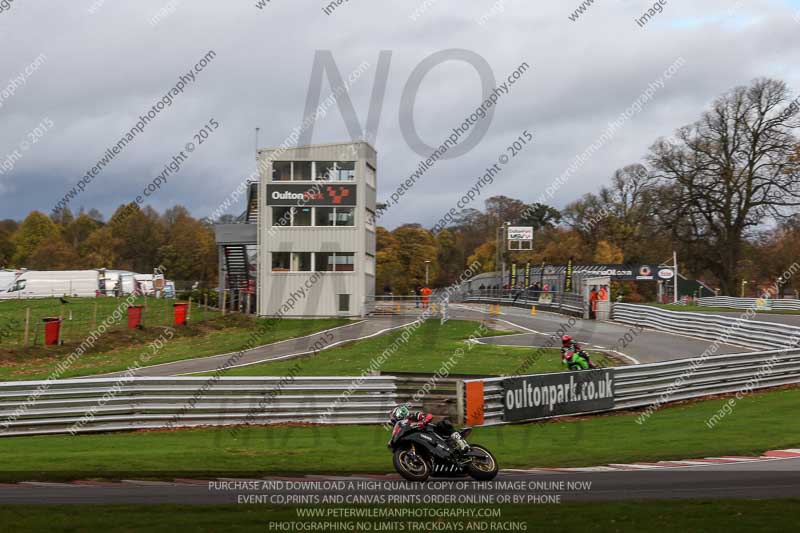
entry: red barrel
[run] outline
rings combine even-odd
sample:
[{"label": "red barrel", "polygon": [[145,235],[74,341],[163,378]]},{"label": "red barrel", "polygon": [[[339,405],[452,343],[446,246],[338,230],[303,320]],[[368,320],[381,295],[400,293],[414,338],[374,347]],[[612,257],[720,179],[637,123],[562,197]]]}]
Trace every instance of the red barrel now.
[{"label": "red barrel", "polygon": [[128,327],[129,329],[142,328],[142,323],[141,325],[142,320],[143,306],[139,305],[131,305],[133,306],[128,306],[127,311]]},{"label": "red barrel", "polygon": [[188,303],[173,303],[174,311],[174,325],[179,326],[186,325],[187,320],[188,308]]},{"label": "red barrel", "polygon": [[44,327],[45,345],[54,345],[58,343],[61,319],[56,317],[48,317],[44,318],[43,317]]}]

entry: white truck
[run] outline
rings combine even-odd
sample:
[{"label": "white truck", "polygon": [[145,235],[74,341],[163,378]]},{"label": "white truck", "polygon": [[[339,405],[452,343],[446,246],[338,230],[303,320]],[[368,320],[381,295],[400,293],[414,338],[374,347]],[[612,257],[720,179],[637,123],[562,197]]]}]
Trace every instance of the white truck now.
[{"label": "white truck", "polygon": [[0,292],[0,299],[17,299],[55,297],[63,296],[82,297],[96,297],[99,290],[99,272],[95,270],[70,270],[68,271],[24,271],[18,275],[6,292]]}]

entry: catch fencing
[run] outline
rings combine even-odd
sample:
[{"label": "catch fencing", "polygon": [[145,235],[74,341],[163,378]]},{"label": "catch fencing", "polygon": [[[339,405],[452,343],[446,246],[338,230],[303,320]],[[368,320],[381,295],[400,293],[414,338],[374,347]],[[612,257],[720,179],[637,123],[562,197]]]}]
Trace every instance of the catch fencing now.
[{"label": "catch fencing", "polygon": [[362,377],[199,377],[166,377],[104,378],[8,382],[0,382],[0,436],[76,433],[179,427],[239,425],[244,424],[300,423],[363,424],[386,423],[388,413],[398,402],[397,379],[392,376]]},{"label": "catch fencing", "polygon": [[[531,420],[652,406],[656,408],[667,403],[720,394],[741,392],[745,394],[753,390],[800,383],[800,349],[791,349],[695,358],[574,373],[588,375],[610,371],[613,391],[611,405],[605,408],[592,410],[580,409],[581,403],[575,402],[577,409],[570,409],[569,402],[562,402],[557,414],[526,419]],[[507,423],[520,420],[511,414],[514,401],[512,389],[506,384],[514,378],[492,378],[464,381],[466,423],[490,425]],[[537,377],[546,383],[550,379],[563,381],[571,377],[564,373],[547,375],[525,376],[521,378]]]},{"label": "catch fencing", "polygon": [[397,296],[391,295],[373,296],[365,299],[364,314],[372,316],[417,316],[425,315],[430,318],[438,317],[443,325],[449,318],[449,299],[441,298],[435,293],[428,296]]},{"label": "catch fencing", "polygon": [[743,298],[724,296],[719,296],[715,297],[704,297],[697,299],[698,305],[709,307],[720,307],[738,309],[773,310],[793,310],[800,311],[800,300],[796,299],[773,299],[751,298]]},{"label": "catch fencing", "polygon": [[698,313],[679,311],[672,311],[644,305],[615,303],[612,308],[612,320],[628,324],[632,324],[680,335],[687,335],[714,342],[739,345],[756,349],[773,348],[777,346],[795,346],[800,335],[800,328],[786,324],[753,320],[732,316],[721,316],[708,313]]}]

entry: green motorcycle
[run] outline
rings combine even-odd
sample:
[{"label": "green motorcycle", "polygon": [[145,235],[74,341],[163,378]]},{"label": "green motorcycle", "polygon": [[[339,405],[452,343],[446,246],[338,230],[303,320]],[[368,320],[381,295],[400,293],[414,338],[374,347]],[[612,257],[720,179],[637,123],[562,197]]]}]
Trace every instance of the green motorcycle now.
[{"label": "green motorcycle", "polygon": [[593,363],[592,363],[583,351],[577,351],[570,349],[562,350],[562,363],[569,368],[570,371],[579,371],[599,368]]}]

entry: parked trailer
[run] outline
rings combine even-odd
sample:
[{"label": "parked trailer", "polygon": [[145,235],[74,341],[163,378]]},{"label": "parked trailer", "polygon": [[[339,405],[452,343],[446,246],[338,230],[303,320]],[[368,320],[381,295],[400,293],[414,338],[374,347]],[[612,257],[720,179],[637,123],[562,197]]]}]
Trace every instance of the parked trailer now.
[{"label": "parked trailer", "polygon": [[154,296],[161,296],[165,292],[167,281],[163,274],[135,274],[134,279],[139,293]]},{"label": "parked trailer", "polygon": [[17,299],[55,297],[60,296],[87,297],[96,297],[100,287],[98,270],[70,270],[68,271],[26,271],[19,274],[14,281],[8,291],[0,293],[0,299]]},{"label": "parked trailer", "polygon": [[110,296],[122,296],[132,294],[136,288],[134,277],[137,274],[133,272],[120,270],[101,270],[101,293]]}]

